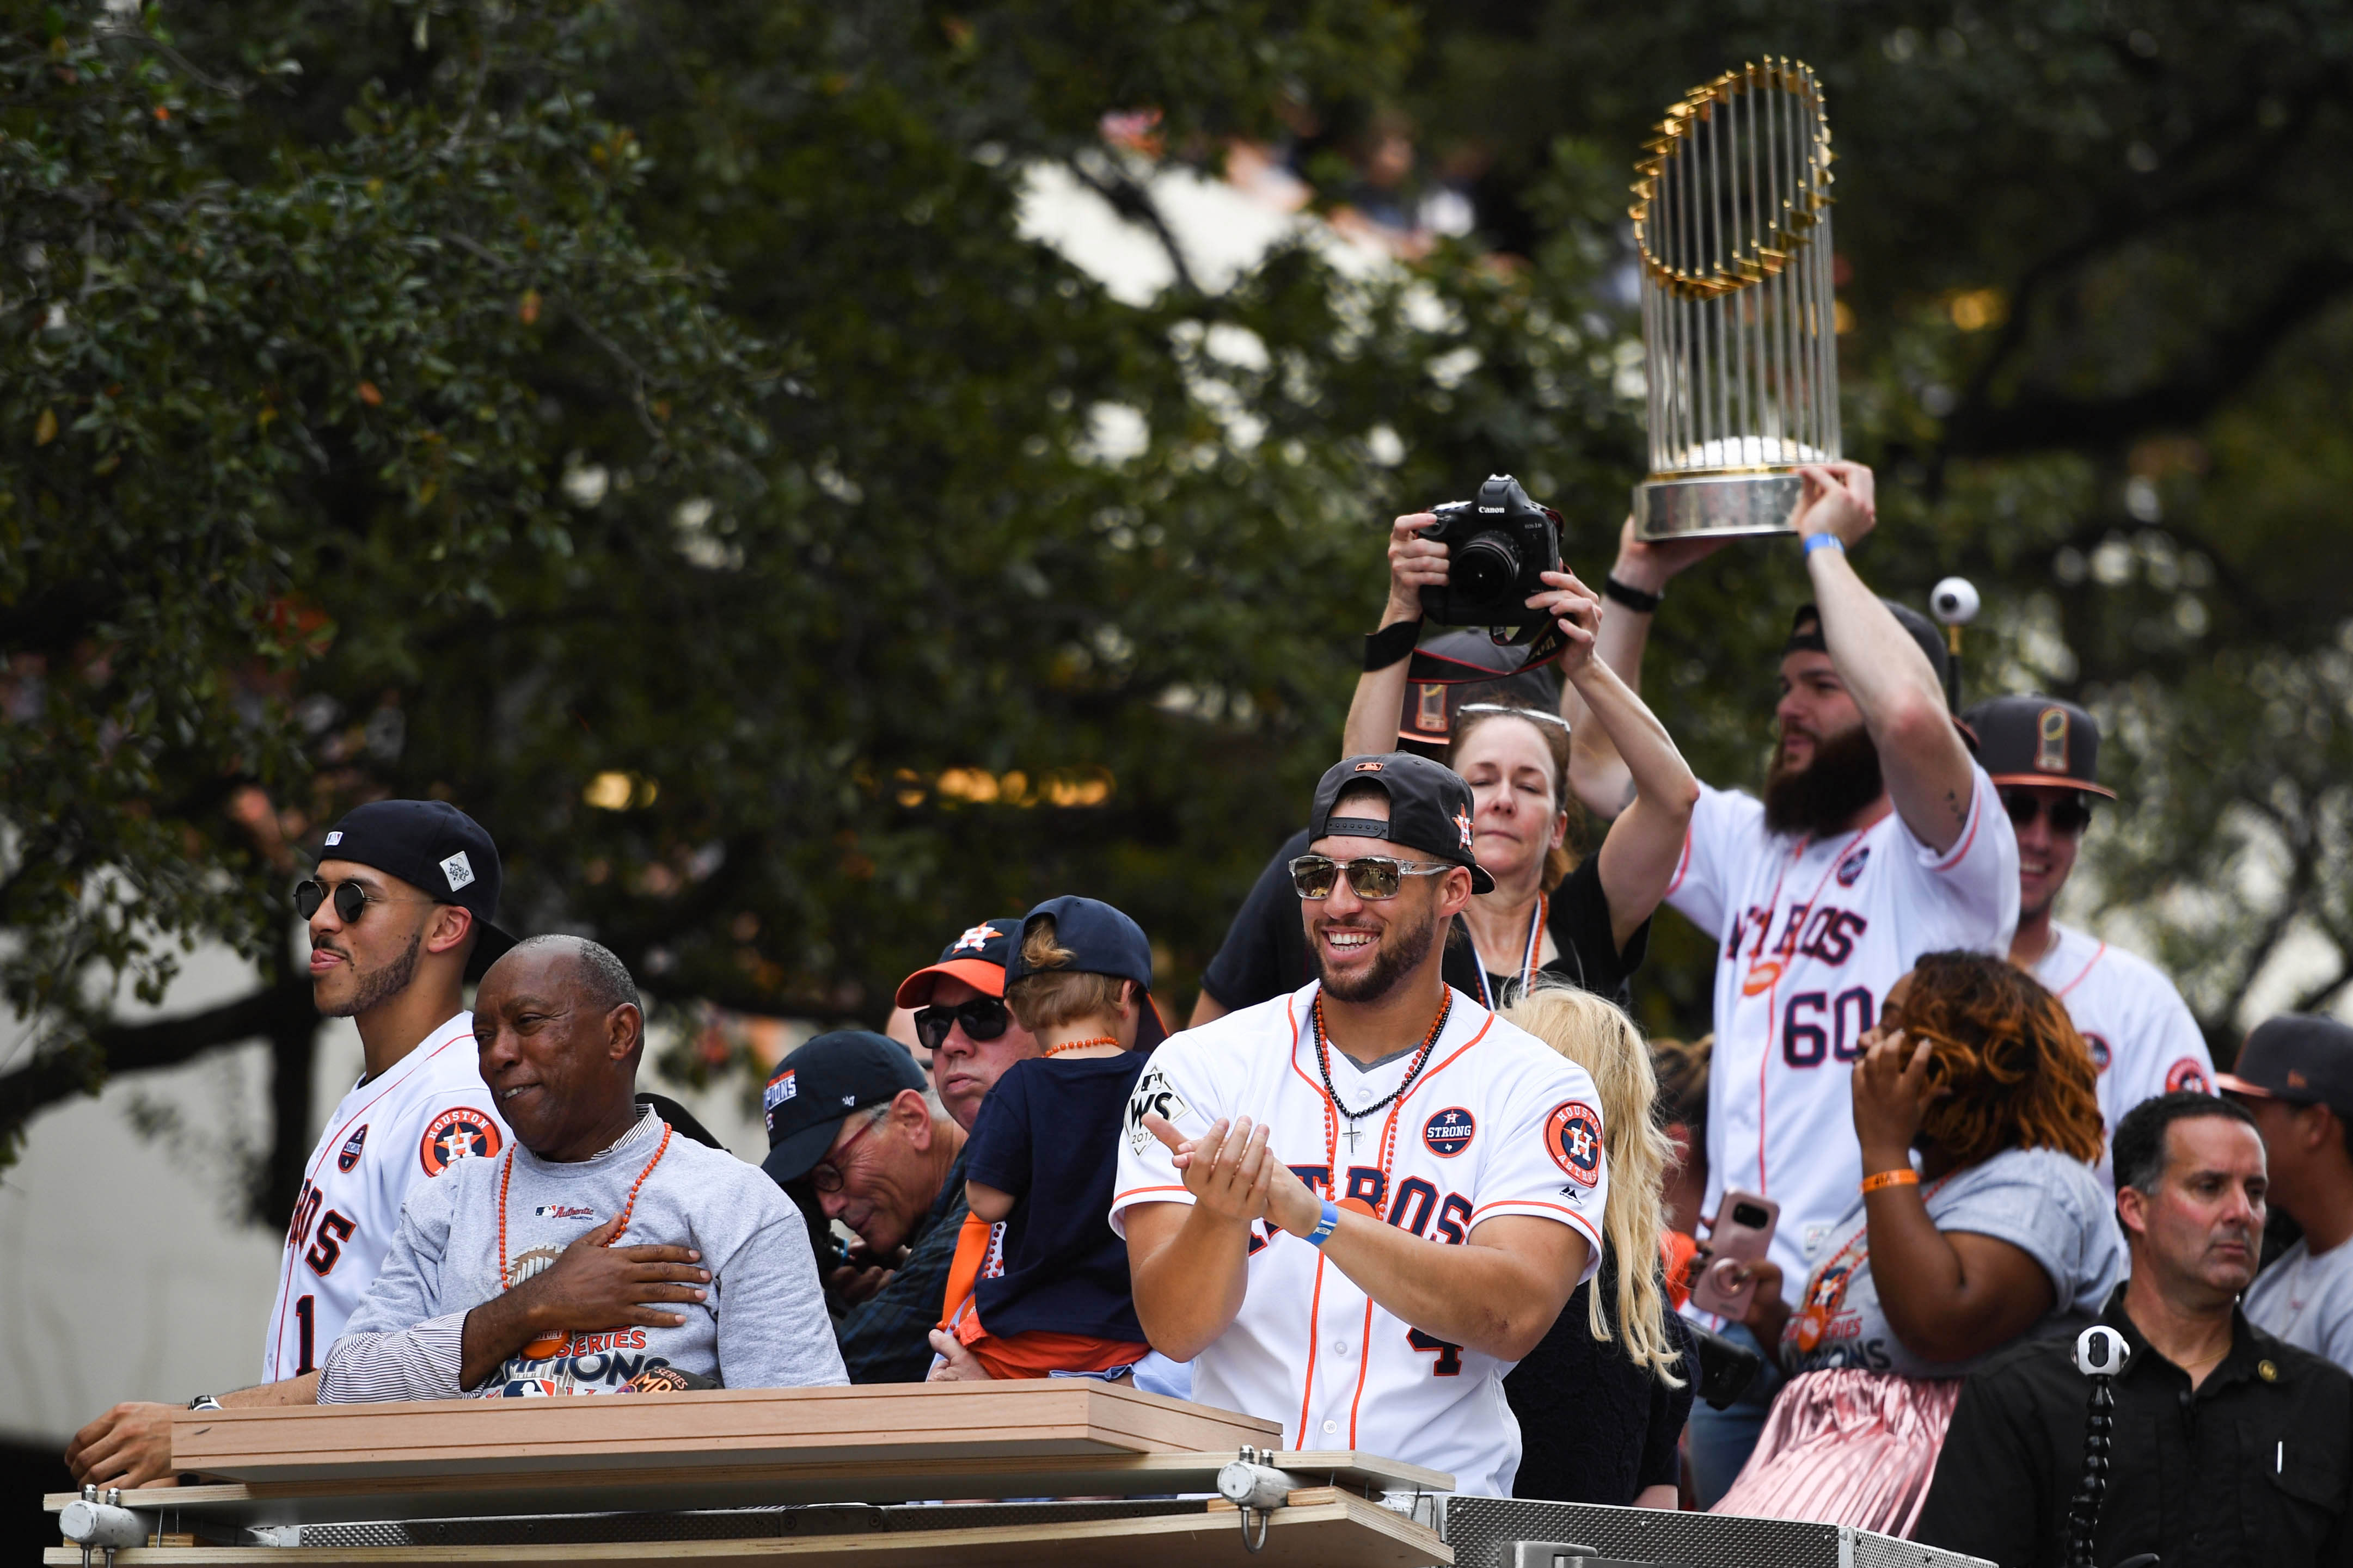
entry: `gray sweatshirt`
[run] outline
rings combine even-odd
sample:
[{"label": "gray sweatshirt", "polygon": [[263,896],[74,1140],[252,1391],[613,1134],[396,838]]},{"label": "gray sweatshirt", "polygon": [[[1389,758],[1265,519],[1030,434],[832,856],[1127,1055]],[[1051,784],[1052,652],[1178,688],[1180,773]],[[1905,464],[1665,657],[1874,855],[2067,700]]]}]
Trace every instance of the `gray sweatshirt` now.
[{"label": "gray sweatshirt", "polygon": [[[659,1304],[688,1320],[679,1328],[575,1324],[564,1344],[525,1347],[473,1390],[459,1387],[462,1325],[467,1313],[499,1293],[500,1184],[508,1156],[456,1162],[436,1181],[414,1184],[385,1264],[322,1363],[320,1403],[615,1392],[646,1368],[670,1365],[743,1389],[846,1384],[801,1216],[764,1171],[676,1134],[643,1184],[617,1246],[671,1245],[696,1247],[713,1276],[705,1301]],[[515,1143],[505,1206],[507,1268],[515,1285],[550,1266],[566,1245],[617,1213],[660,1141],[664,1125],[649,1107],[622,1141],[586,1162],[546,1163]]]}]

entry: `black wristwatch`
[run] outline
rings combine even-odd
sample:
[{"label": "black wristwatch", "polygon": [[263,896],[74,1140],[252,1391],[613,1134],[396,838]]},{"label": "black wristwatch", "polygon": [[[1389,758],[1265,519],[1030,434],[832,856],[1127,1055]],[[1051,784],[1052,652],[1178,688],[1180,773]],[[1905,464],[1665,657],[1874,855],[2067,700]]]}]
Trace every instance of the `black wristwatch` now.
[{"label": "black wristwatch", "polygon": [[1664,600],[1662,594],[1648,593],[1625,584],[1611,574],[1605,577],[1603,593],[1606,597],[1639,613],[1654,614]]},{"label": "black wristwatch", "polygon": [[188,1403],[186,1408],[192,1412],[204,1411],[217,1411],[225,1408],[215,1395],[205,1394],[192,1398]]}]

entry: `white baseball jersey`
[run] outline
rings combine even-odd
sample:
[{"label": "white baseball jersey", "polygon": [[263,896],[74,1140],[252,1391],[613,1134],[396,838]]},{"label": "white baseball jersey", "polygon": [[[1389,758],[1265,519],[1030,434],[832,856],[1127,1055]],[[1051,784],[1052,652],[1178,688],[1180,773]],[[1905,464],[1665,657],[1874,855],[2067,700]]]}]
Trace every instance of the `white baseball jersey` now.
[{"label": "white baseball jersey", "polygon": [[[2134,953],[2113,947],[2092,935],[2052,921],[2055,942],[2031,970],[2037,979],[2061,999],[2090,1048],[2098,1072],[2097,1091],[2107,1139],[2111,1142],[2120,1117],[2145,1100],[2179,1089],[2213,1092],[2213,1067],[2205,1038],[2176,988],[2162,972]],[[2097,1171],[2113,1190],[2112,1160],[2105,1144]]]},{"label": "white baseball jersey", "polygon": [[396,1232],[404,1201],[415,1183],[438,1174],[458,1160],[495,1155],[510,1136],[480,1075],[470,1012],[460,1012],[437,1029],[382,1076],[363,1079],[337,1106],[311,1157],[287,1232],[279,1289],[265,1342],[263,1380],[273,1383],[316,1370],[377,1275]]},{"label": "white baseball jersey", "polygon": [[1959,949],[2006,956],[2019,911],[2019,857],[2014,832],[1985,773],[1973,767],[1973,793],[1960,837],[1942,854],[1921,843],[1893,810],[1867,828],[1820,838],[1767,831],[1762,803],[1748,795],[1704,787],[1667,901],[1718,941],[1707,1131],[1709,1171],[1704,1214],[1712,1218],[1727,1187],[1751,1191],[1781,1205],[1771,1249],[1793,1307],[1802,1295],[1814,1248],[1852,1202],[1862,1172],[1852,1116],[1850,1073],[1889,988],[1926,952]]},{"label": "white baseball jersey", "polygon": [[[1493,1215],[1529,1215],[1572,1226],[1588,1242],[1587,1277],[1598,1264],[1607,1186],[1599,1096],[1584,1070],[1459,993],[1426,1067],[1396,1104],[1357,1121],[1355,1148],[1322,1083],[1311,1018],[1315,984],[1175,1036],[1156,1051],[1129,1105],[1110,1222],[1122,1234],[1129,1205],[1192,1202],[1167,1151],[1142,1122],[1155,1109],[1188,1136],[1243,1114],[1271,1128],[1271,1147],[1310,1187],[1336,1201],[1358,1198],[1388,1223],[1442,1245],[1462,1246],[1474,1226]],[[1310,1243],[1261,1222],[1253,1226],[1245,1300],[1234,1322],[1191,1363],[1193,1400],[1282,1422],[1287,1448],[1357,1449],[1451,1472],[1463,1493],[1508,1496],[1521,1457],[1520,1433],[1501,1385],[1513,1363],[1435,1338],[1386,1311]],[[1397,1089],[1411,1067],[1412,1052],[1362,1071],[1342,1051],[1329,1051],[1333,1084],[1343,1105],[1362,1109]]]}]

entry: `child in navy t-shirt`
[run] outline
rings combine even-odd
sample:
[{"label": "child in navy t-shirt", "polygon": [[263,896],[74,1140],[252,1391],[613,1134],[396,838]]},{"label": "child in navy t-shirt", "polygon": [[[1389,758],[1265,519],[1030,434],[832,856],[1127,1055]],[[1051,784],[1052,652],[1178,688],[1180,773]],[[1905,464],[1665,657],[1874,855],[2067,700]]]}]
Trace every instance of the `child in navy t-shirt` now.
[{"label": "child in navy t-shirt", "polygon": [[989,1090],[965,1151],[969,1216],[951,1273],[943,1324],[993,1378],[1032,1378],[1065,1373],[1118,1377],[1150,1352],[1133,1306],[1126,1248],[1107,1225],[1123,1120],[1149,1050],[1164,1034],[1148,994],[1150,949],[1142,931],[1126,915],[1096,900],[1064,897],[1031,910],[1008,969],[1006,1002],[1047,1054],[1015,1063]]}]

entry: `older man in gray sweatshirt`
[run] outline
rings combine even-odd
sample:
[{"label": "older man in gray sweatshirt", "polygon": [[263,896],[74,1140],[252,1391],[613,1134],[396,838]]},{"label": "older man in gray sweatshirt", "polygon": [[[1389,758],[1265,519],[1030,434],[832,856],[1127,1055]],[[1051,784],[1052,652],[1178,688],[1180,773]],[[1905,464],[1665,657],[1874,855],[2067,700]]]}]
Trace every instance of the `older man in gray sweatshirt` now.
[{"label": "older man in gray sweatshirt", "polygon": [[801,1216],[760,1169],[679,1135],[633,1096],[644,1028],[635,984],[615,954],[585,938],[554,936],[522,942],[488,971],[479,990],[473,1018],[481,1074],[516,1139],[501,1159],[464,1162],[413,1191],[385,1266],[322,1366],[320,1403],[617,1392],[646,1372],[668,1368],[733,1387],[789,1387],[846,1384]]}]

